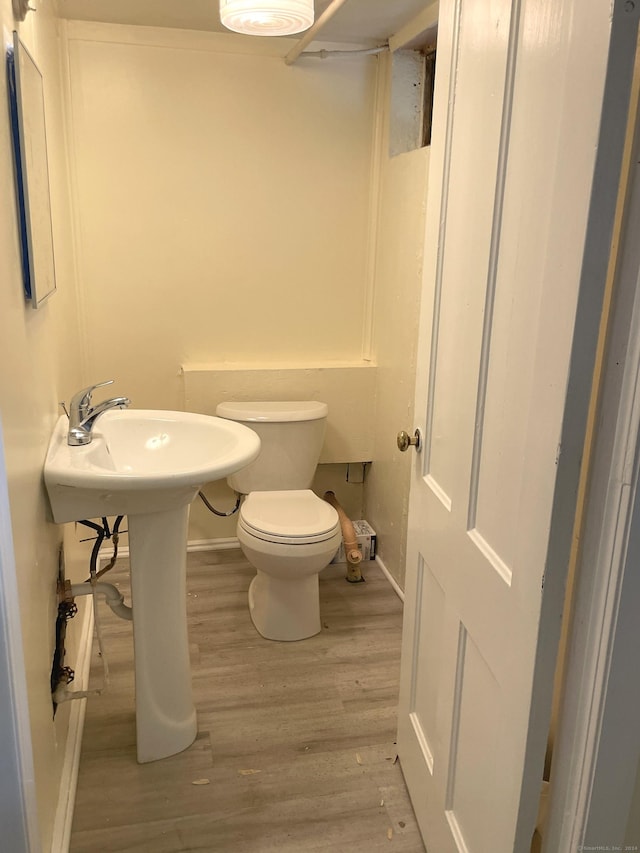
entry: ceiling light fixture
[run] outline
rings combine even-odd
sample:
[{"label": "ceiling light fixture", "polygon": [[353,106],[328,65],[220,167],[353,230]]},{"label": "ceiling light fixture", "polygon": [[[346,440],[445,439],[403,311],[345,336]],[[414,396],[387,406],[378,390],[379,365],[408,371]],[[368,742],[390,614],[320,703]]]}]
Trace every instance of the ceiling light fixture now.
[{"label": "ceiling light fixture", "polygon": [[243,34],[265,36],[280,36],[298,33],[307,29],[314,23],[314,9],[313,0],[220,0],[220,16],[222,24],[228,29]]}]

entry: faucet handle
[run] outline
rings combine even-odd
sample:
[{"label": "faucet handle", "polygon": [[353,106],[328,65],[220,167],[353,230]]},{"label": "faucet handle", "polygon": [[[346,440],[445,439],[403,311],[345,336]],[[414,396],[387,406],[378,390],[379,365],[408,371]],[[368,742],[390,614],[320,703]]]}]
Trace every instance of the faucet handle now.
[{"label": "faucet handle", "polygon": [[88,414],[91,403],[92,392],[98,388],[113,384],[114,380],[112,379],[94,384],[83,389],[76,393],[71,399],[70,408],[72,412],[77,411],[81,419]]}]

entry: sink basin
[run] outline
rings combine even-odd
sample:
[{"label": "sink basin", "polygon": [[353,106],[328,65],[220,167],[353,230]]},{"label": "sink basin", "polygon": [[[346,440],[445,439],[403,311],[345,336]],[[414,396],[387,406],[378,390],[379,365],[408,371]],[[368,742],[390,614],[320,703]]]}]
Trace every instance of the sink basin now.
[{"label": "sink basin", "polygon": [[84,446],[68,446],[67,441],[68,419],[63,415],[56,424],[45,461],[44,475],[55,522],[61,523],[97,517],[162,511],[192,501],[200,487],[207,482],[223,478],[252,462],[259,454],[260,442],[256,433],[241,424],[219,418],[192,413],[156,410],[112,409],[101,415],[94,428],[92,442]]}]

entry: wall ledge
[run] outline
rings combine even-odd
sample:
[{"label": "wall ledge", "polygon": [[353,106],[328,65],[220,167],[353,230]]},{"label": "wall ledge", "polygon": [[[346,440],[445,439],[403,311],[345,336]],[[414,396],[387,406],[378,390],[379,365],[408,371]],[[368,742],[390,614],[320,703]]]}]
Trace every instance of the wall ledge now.
[{"label": "wall ledge", "polygon": [[283,400],[319,400],[328,404],[329,410],[324,446],[320,459],[320,464],[368,462],[374,458],[375,411],[377,387],[377,367],[374,362],[358,361],[354,362],[330,362],[309,364],[291,363],[285,365],[229,363],[184,365],[181,370],[183,383],[183,410],[214,416],[218,403],[228,401]]}]

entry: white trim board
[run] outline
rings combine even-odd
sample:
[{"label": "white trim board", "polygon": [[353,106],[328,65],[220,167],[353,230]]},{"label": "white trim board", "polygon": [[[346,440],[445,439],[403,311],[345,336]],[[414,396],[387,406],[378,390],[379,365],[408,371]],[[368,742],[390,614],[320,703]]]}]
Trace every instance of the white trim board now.
[{"label": "white trim board", "polygon": [[637,614],[640,601],[640,576],[637,571],[640,548],[640,507],[638,481],[640,470],[640,344],[637,334],[640,317],[640,249],[637,238],[640,221],[640,168],[637,157],[640,146],[640,123],[637,118],[632,162],[617,268],[615,302],[605,360],[599,420],[576,587],[564,697],[552,765],[550,810],[544,850],[624,849],[626,827],[640,754],[640,732],[637,725],[637,710],[640,698],[636,653],[640,636]]},{"label": "white trim board", "polygon": [[[225,538],[194,540],[189,541],[187,547],[188,552],[199,552],[229,550],[240,547],[238,539],[234,537]],[[397,582],[393,577],[380,557],[376,556],[375,561],[392,587],[399,599],[403,602],[405,601],[404,592]],[[100,555],[100,561],[105,561],[113,556],[113,549],[109,548],[102,551]],[[119,549],[119,556],[125,557],[129,555],[129,550],[126,546]]]},{"label": "white trim board", "polygon": [[[234,537],[229,538],[193,540],[188,543],[187,552],[198,552],[234,549],[240,547],[238,539]],[[399,599],[404,603],[404,592],[393,577],[380,557],[376,556],[375,561],[392,587]]]},{"label": "white trim board", "polygon": [[405,599],[405,595],[404,592],[397,582],[393,577],[380,557],[376,555],[375,561],[378,565],[400,600],[404,603]]},{"label": "white trim board", "polygon": [[214,551],[235,549],[240,547],[237,537],[230,537],[228,538],[209,539],[199,540],[193,540],[188,542],[187,547],[187,552],[202,552],[210,550]]},{"label": "white trim board", "polygon": [[[239,540],[235,537],[197,540],[192,540],[187,543],[187,553],[208,551],[229,550],[239,548]],[[100,553],[99,562],[105,562],[113,556],[113,548],[105,548]],[[125,546],[118,548],[118,557],[129,557],[129,548]]]}]

